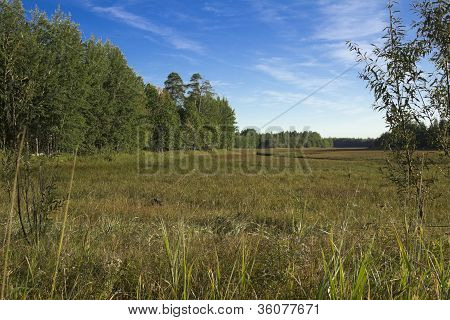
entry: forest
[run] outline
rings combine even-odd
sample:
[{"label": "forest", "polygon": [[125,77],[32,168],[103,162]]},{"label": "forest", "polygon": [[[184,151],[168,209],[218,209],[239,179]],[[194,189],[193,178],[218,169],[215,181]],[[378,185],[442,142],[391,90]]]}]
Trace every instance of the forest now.
[{"label": "forest", "polygon": [[[177,148],[199,149],[216,147],[231,148],[235,127],[235,115],[227,100],[214,94],[211,84],[198,74],[194,74],[187,85],[176,72],[170,73],[163,89],[147,84],[128,64],[121,50],[108,41],[104,42],[93,37],[83,41],[79,26],[67,15],[58,9],[50,19],[42,12],[36,9],[28,16],[19,0],[2,1],[0,3],[0,37],[2,41],[0,48],[0,76],[1,80],[0,91],[0,145],[2,149],[16,149],[18,134],[27,128],[26,144],[32,152],[48,154],[71,151],[79,146],[80,152],[91,152],[103,149],[118,151],[134,150],[138,147],[147,147],[153,150],[167,150]],[[145,133],[148,141],[137,140],[138,133]]]}]

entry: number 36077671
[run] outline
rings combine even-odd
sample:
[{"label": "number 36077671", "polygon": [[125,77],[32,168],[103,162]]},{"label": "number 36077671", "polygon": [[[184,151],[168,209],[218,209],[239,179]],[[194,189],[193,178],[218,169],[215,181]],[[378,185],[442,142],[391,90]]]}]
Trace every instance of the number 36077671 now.
[{"label": "number 36077671", "polygon": [[258,304],[258,314],[319,314],[319,304],[295,304],[291,303],[289,304]]}]

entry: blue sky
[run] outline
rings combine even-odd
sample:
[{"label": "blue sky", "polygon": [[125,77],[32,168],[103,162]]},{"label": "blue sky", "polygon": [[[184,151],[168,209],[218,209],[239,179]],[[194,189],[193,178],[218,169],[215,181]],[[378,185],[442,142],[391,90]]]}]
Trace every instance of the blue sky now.
[{"label": "blue sky", "polygon": [[[84,38],[94,35],[104,40],[108,39],[121,48],[130,64],[146,81],[161,86],[169,73],[176,70],[187,82],[191,74],[198,72],[205,78],[210,80],[217,93],[227,97],[236,112],[239,128],[254,127],[265,130],[293,129],[302,130],[306,127],[319,132],[324,136],[343,137],[376,137],[386,129],[381,115],[372,110],[372,95],[358,77],[359,65],[285,114],[263,128],[269,121],[353,65],[355,60],[346,48],[345,41],[351,40],[368,49],[371,43],[380,43],[380,36],[386,23],[387,13],[384,0],[300,0],[278,1],[273,0],[197,1],[168,0],[164,1],[140,0],[71,0],[47,1],[24,0],[25,9],[32,9],[35,5],[51,14],[59,4],[63,11],[70,13],[74,21],[78,22]],[[408,14],[408,1],[400,1],[400,9]]]}]

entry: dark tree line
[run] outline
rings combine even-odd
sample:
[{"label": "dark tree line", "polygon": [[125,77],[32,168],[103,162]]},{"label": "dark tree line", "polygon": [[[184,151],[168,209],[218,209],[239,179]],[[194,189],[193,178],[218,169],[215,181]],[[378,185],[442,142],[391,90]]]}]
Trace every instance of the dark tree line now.
[{"label": "dark tree line", "polygon": [[[320,134],[316,132],[310,131],[297,132],[297,131],[274,133],[259,133],[253,129],[246,129],[236,133],[235,144],[235,148],[306,148],[310,147],[321,148],[359,148],[378,149],[382,150],[395,148],[398,142],[394,136],[389,132],[385,132],[377,138],[322,138]],[[424,122],[412,123],[408,125],[413,136],[412,142],[417,150],[439,150],[441,146],[441,134],[443,130],[448,130],[448,126],[444,120],[439,121],[435,120],[429,127]]]},{"label": "dark tree line", "polygon": [[[441,134],[444,130],[448,130],[448,125],[445,124],[444,120],[439,121],[435,120],[432,124],[428,126],[424,122],[411,123],[408,125],[408,129],[411,133],[411,143],[414,144],[414,148],[418,150],[439,150],[441,147]],[[367,148],[385,150],[398,148],[398,142],[391,132],[385,132],[376,139],[370,138],[365,139],[359,138],[332,138],[334,148]],[[446,132],[448,136],[450,132]]]},{"label": "dark tree line", "polygon": [[[450,134],[448,127],[444,120],[439,121],[435,120],[430,126],[426,126],[423,122],[413,123],[408,124],[408,129],[411,133],[411,143],[414,144],[414,148],[418,150],[439,150],[441,147],[441,133],[445,130],[447,130],[447,135]],[[399,148],[398,143],[394,135],[390,132],[385,132],[378,138],[373,141],[373,147],[379,149],[394,149]]]},{"label": "dark tree line", "polygon": [[333,143],[333,147],[338,148],[373,148],[375,144],[376,139],[370,138],[365,138],[367,139],[361,138],[332,138]]},{"label": "dark tree line", "polygon": [[[83,41],[78,25],[59,9],[50,19],[36,8],[28,17],[20,0],[0,0],[0,148],[5,149],[17,148],[17,135],[27,128],[26,144],[32,152],[47,153],[71,151],[78,147],[85,152],[106,149],[118,151],[147,146],[155,150],[166,150],[176,148],[230,148],[232,144],[235,127],[235,116],[226,99],[215,96],[209,81],[202,81],[200,74],[193,75],[189,84],[185,85],[176,73],[170,74],[162,91],[144,81],[129,66],[121,50],[112,44],[93,38]],[[137,135],[138,129],[150,132],[147,140],[138,143]]]},{"label": "dark tree line", "polygon": [[[411,134],[411,142],[416,150],[439,150],[441,147],[441,134],[447,130],[447,137],[450,132],[444,119],[440,121],[436,120],[427,126],[424,122],[412,122],[408,124],[408,129]],[[376,139],[370,138],[365,139],[361,138],[331,138],[333,143],[333,147],[338,148],[364,148],[379,149],[381,150],[398,148],[398,142],[391,132],[385,132]]]},{"label": "dark tree line", "polygon": [[322,138],[319,133],[311,131],[306,131],[300,132],[294,131],[290,131],[275,133],[259,133],[253,129],[246,129],[236,134],[235,145],[236,148],[304,148],[314,147],[327,148],[333,147],[333,141],[329,138]]}]

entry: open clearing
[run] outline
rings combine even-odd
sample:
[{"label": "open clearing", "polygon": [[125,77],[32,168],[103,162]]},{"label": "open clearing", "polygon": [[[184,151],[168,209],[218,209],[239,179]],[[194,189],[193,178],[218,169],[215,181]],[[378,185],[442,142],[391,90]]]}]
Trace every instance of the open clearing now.
[{"label": "open clearing", "polygon": [[[351,149],[314,149],[298,150],[276,149],[272,150],[242,150],[203,152],[142,153],[138,156],[123,154],[111,158],[100,156],[82,156],[78,158],[66,232],[56,287],[55,298],[72,299],[183,299],[216,299],[391,298],[449,298],[449,216],[450,200],[449,181],[441,177],[433,186],[427,198],[426,221],[422,227],[416,227],[414,210],[400,205],[395,189],[382,172],[385,152]],[[59,210],[52,213],[48,228],[38,243],[29,246],[24,240],[16,216],[12,243],[8,289],[8,298],[49,298],[63,213]],[[72,164],[70,155],[44,160],[43,170],[54,175],[62,198],[65,194]],[[4,227],[9,203],[7,194],[2,190],[0,236],[4,238]]]}]

